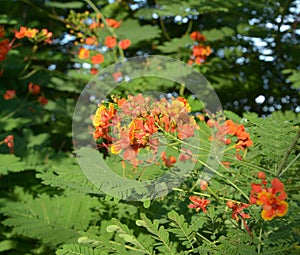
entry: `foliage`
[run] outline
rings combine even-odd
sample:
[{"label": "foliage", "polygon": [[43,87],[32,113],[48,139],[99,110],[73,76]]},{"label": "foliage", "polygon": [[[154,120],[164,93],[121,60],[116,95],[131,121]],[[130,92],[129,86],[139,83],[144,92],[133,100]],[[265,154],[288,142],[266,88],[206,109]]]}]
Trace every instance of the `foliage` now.
[{"label": "foliage", "polygon": [[[221,1],[217,0],[167,1],[107,1],[101,0],[61,1],[21,0],[17,1],[1,1],[0,22],[0,79],[2,83],[0,90],[0,195],[0,254],[84,254],[299,254],[300,245],[299,186],[300,151],[299,128],[299,26],[297,19],[299,4],[295,1],[270,0],[266,2],[256,1]],[[147,71],[147,55],[162,55],[178,59],[205,75],[217,93],[225,110],[215,115],[205,111],[205,103],[198,100],[183,84],[157,77],[142,77],[134,79],[115,70],[107,73],[111,82],[100,88],[100,93],[89,99],[95,107],[87,108],[90,116],[96,113],[98,104],[106,106],[103,116],[107,116],[110,103],[117,110],[122,109],[121,99],[133,104],[140,94],[146,96],[152,91],[159,91],[170,104],[158,105],[159,111],[149,108],[143,116],[131,109],[130,121],[119,112],[122,120],[112,140],[109,136],[93,137],[93,131],[104,127],[84,115],[72,116],[78,99],[86,84],[92,85],[98,74],[134,56],[146,58],[140,65]],[[139,161],[135,166],[120,157],[128,147],[117,150],[112,148],[126,128],[131,128],[134,139],[147,137],[143,144],[133,139],[131,144],[142,157],[151,150],[149,136],[154,134],[165,147],[165,154],[157,153],[156,164],[145,167]],[[110,168],[121,179],[86,175],[79,160],[85,157],[91,158],[85,165],[92,170]],[[77,145],[87,134],[98,150],[77,150]],[[75,139],[72,132],[73,123],[83,123],[90,127],[89,132],[84,131]],[[195,129],[196,136],[189,140],[187,118]],[[168,178],[155,186],[152,181],[170,171]],[[181,143],[197,150],[191,155],[180,147]],[[158,63],[157,68],[174,69],[167,63]],[[125,199],[134,195],[144,197],[138,201]],[[277,215],[271,220],[262,211]],[[193,170],[180,172],[190,163]],[[264,103],[254,101],[260,95],[264,97]],[[114,120],[112,116],[105,124],[111,127]],[[211,161],[211,156],[221,154],[221,158]],[[132,65],[132,78],[138,68]],[[135,186],[147,180],[148,186]],[[178,112],[174,112],[174,104],[181,107]],[[111,83],[119,85],[111,92]],[[173,129],[166,129],[173,119]],[[106,193],[105,185],[114,187]],[[174,79],[185,75],[178,72]],[[142,195],[153,192],[150,198]],[[120,179],[136,182],[123,183]],[[180,155],[185,159],[179,164]],[[150,125],[151,116],[155,121]]]}]

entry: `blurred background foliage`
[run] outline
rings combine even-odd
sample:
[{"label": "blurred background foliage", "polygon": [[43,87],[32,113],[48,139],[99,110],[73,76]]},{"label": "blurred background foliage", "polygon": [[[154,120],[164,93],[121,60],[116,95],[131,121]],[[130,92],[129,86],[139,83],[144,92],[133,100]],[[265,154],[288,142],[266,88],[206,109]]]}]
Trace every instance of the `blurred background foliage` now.
[{"label": "blurred background foliage", "polygon": [[[33,44],[25,40],[15,42],[15,46],[0,64],[1,75],[0,98],[0,141],[10,134],[14,135],[14,155],[9,154],[9,149],[3,143],[0,147],[0,189],[1,199],[0,250],[4,254],[50,254],[60,244],[70,242],[78,230],[86,230],[97,214],[106,219],[117,216],[126,218],[128,210],[133,216],[136,206],[120,204],[117,208],[107,200],[101,204],[95,202],[95,198],[81,193],[97,194],[97,190],[89,184],[75,163],[72,144],[72,120],[74,108],[81,91],[93,76],[77,56],[80,40],[67,28],[70,11],[81,13],[94,11],[87,1],[13,0],[0,0],[0,25],[4,25],[6,32],[5,38],[12,40],[14,36],[14,31],[23,26],[41,29],[46,28],[53,33],[53,40],[51,45],[40,44],[26,73],[22,71],[31,57]],[[206,36],[206,45],[210,46],[212,51],[203,64],[192,66],[203,74],[216,91],[224,108],[234,112],[241,116],[246,111],[254,112],[264,117],[275,112],[282,119],[297,119],[300,111],[300,42],[300,0],[290,0],[188,0],[117,0],[113,1],[96,0],[92,1],[105,17],[122,21],[121,26],[116,32],[118,38],[131,40],[131,45],[124,53],[126,58],[156,54],[168,56],[187,63],[192,53],[190,32],[199,31]],[[181,88],[178,83],[164,82],[154,78],[148,89],[189,96],[190,92]],[[46,105],[38,104],[33,96],[28,94],[28,86],[30,82],[40,85],[43,95],[49,100]],[[145,85],[142,80],[132,81],[131,86],[120,86],[120,91],[123,95],[142,91]],[[89,214],[72,223],[68,219],[75,219],[77,215],[63,216],[59,212],[74,207],[73,214],[80,213],[80,205],[87,207]],[[17,100],[5,100],[2,95],[11,88],[16,90]],[[113,57],[107,56],[100,68],[105,68],[116,61]],[[45,212],[58,209],[51,219],[41,210],[46,203]],[[40,221],[45,223],[44,230],[34,231],[34,226]],[[17,218],[23,211],[25,216],[18,221],[10,221],[8,216]],[[65,194],[63,188],[71,188],[79,193]],[[61,233],[61,236],[51,237],[49,233]],[[22,228],[26,224],[32,224],[30,228]],[[102,229],[108,224],[104,220]],[[37,195],[44,193],[43,198]]]}]

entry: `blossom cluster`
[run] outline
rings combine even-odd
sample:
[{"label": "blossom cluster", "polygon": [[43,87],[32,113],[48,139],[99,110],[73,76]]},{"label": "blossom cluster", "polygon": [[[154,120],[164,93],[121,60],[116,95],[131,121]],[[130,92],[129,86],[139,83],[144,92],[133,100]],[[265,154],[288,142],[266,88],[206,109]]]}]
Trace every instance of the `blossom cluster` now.
[{"label": "blossom cluster", "polygon": [[[10,41],[8,39],[4,39],[0,41],[0,61],[1,61],[5,60],[6,56],[11,49],[14,42],[14,40]],[[4,26],[0,26],[0,38],[4,38],[5,34],[5,30]],[[1,73],[0,76],[2,73],[1,71]]]},{"label": "blossom cluster", "polygon": [[192,54],[189,60],[188,59],[188,64],[194,64],[194,63],[198,65],[202,64],[211,53],[211,47],[208,45],[204,45],[205,40],[206,42],[206,37],[198,31],[195,31],[190,34],[191,39],[195,41],[195,43],[192,48]]},{"label": "blossom cluster", "polygon": [[52,32],[49,32],[46,28],[39,30],[35,28],[30,28],[22,26],[21,26],[18,32],[16,29],[15,34],[15,38],[19,39],[26,38],[27,38],[32,42],[37,44],[43,42],[47,44],[51,44],[52,40],[51,41],[52,36]]},{"label": "blossom cluster", "polygon": [[262,180],[260,184],[255,184],[254,182],[251,186],[252,188],[251,190],[250,203],[262,206],[261,217],[265,220],[271,220],[277,217],[281,217],[285,215],[288,210],[288,204],[285,200],[287,199],[287,195],[284,189],[284,185],[278,178],[274,178],[271,182],[271,186],[267,187],[268,183],[266,179],[266,175],[262,172],[258,172],[258,177]]},{"label": "blossom cluster", "polygon": [[[220,123],[221,121],[216,120],[212,118],[211,118],[207,121],[207,125],[212,128],[216,128],[215,136],[210,138],[211,139],[216,139],[226,145],[230,145],[233,144],[232,148],[235,148],[236,152],[236,158],[240,160],[242,160],[242,156],[239,154],[241,150],[244,150],[253,145],[253,142],[251,138],[250,139],[250,134],[245,130],[245,126],[242,124],[238,124],[229,119],[224,122],[225,123]],[[228,161],[223,164],[229,165]]]},{"label": "blossom cluster", "polygon": [[[124,39],[118,40],[114,30],[118,29],[121,25],[121,22],[111,18],[101,18],[101,14],[94,16],[96,17],[91,17],[89,12],[79,13],[75,13],[71,11],[67,20],[68,22],[67,26],[70,30],[69,29],[70,34],[74,34],[79,41],[80,42],[76,41],[75,44],[81,44],[77,54],[78,58],[92,64],[94,66],[89,70],[93,74],[97,74],[99,65],[105,61],[104,53],[111,51],[115,53],[117,48],[123,50],[130,48],[131,42],[129,39]],[[108,29],[109,35],[106,34]]]},{"label": "blossom cluster", "polygon": [[[28,93],[33,95],[35,96],[39,95],[41,92],[41,90],[40,85],[36,84],[33,84],[31,81],[28,85]],[[12,89],[13,90],[6,90],[5,95],[4,93],[3,97],[5,100],[10,100],[15,98],[16,96],[16,90]],[[42,105],[46,105],[48,103],[48,99],[45,96],[41,95],[39,96],[38,96],[37,101]]]},{"label": "blossom cluster", "polygon": [[[139,165],[142,161],[138,159],[139,152],[143,149],[150,151],[152,156],[147,160],[152,162],[156,159],[158,152],[158,148],[161,144],[159,137],[159,133],[164,134],[168,134],[175,139],[179,140],[183,140],[193,136],[197,126],[194,117],[190,115],[190,107],[186,99],[179,97],[168,100],[165,97],[158,100],[151,101],[150,97],[145,97],[141,94],[134,96],[129,95],[127,99],[123,98],[114,98],[114,103],[109,103],[107,107],[103,102],[92,117],[93,126],[96,128],[93,134],[95,140],[101,139],[101,144],[110,150],[111,153],[116,154],[123,153],[123,158],[131,163],[135,166]],[[166,152],[161,152],[160,157],[166,167],[172,167],[177,161],[174,155],[166,155]],[[186,149],[178,159],[183,161],[191,158],[190,151]]]},{"label": "blossom cluster", "polygon": [[[244,226],[248,233],[252,236],[251,231],[246,221],[246,220],[251,218],[250,214],[244,212],[243,210],[248,208],[252,205],[258,205],[262,207],[261,216],[262,220],[271,220],[277,217],[282,217],[287,213],[288,209],[288,204],[285,200],[287,199],[287,195],[284,189],[284,184],[277,178],[273,178],[271,181],[271,185],[268,185],[268,181],[266,179],[266,175],[262,172],[258,172],[257,176],[261,179],[261,183],[258,184],[254,183],[251,184],[251,187],[249,203],[238,202],[227,199],[226,206],[232,210],[231,217],[233,219],[237,222],[241,219]],[[198,213],[201,209],[205,214],[207,211],[207,206],[212,202],[208,199],[203,198],[194,195],[189,197],[189,199],[192,203],[188,205],[188,208],[195,209]],[[200,188],[202,191],[206,190],[207,186],[206,184],[204,189],[200,183]]]}]

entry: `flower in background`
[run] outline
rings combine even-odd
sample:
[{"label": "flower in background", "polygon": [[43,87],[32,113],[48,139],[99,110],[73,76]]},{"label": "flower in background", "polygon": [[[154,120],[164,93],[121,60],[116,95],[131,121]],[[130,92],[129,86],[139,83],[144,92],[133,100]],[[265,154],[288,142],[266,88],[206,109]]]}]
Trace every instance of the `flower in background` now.
[{"label": "flower in background", "polygon": [[125,50],[130,47],[131,43],[132,42],[128,39],[124,39],[126,40],[122,40],[118,43],[119,47],[123,49],[124,50]]},{"label": "flower in background", "polygon": [[161,155],[161,157],[163,161],[165,166],[169,168],[173,166],[176,162],[177,161],[175,157],[173,156],[172,155],[167,158],[166,156],[166,152],[162,152]]},{"label": "flower in background", "polygon": [[14,98],[16,94],[16,91],[14,90],[7,90],[3,96],[5,100],[9,100]]},{"label": "flower in background", "polygon": [[198,42],[203,41],[203,42],[206,41],[206,37],[204,35],[197,31],[195,31],[191,33],[190,36],[191,39]]},{"label": "flower in background", "polygon": [[5,30],[4,26],[0,26],[0,38],[3,38],[5,35]]},{"label": "flower in background", "polygon": [[117,41],[115,37],[111,36],[107,36],[105,39],[105,45],[109,48],[113,48],[117,45]]},{"label": "flower in background", "polygon": [[28,85],[28,89],[31,94],[36,95],[40,94],[40,92],[41,90],[39,85],[35,84],[34,85],[31,81]]},{"label": "flower in background", "polygon": [[90,54],[90,51],[89,50],[84,48],[80,48],[79,51],[78,55],[79,59],[84,59],[89,58]]},{"label": "flower in background", "polygon": [[48,99],[46,97],[42,96],[41,95],[38,99],[39,103],[42,105],[46,105],[48,103]]},{"label": "flower in background", "polygon": [[121,23],[117,21],[114,19],[110,18],[106,18],[106,22],[109,27],[115,28],[119,28],[121,24]]},{"label": "flower in background", "polygon": [[7,54],[12,47],[13,40],[12,42],[8,42],[10,41],[7,39],[5,39],[1,41],[0,44],[0,61],[3,61],[6,57]]},{"label": "flower in background", "polygon": [[287,213],[288,209],[288,203],[284,200],[287,199],[287,195],[284,189],[284,185],[278,178],[274,178],[271,182],[271,187],[267,187],[268,182],[265,177],[264,173],[260,172],[259,171],[258,176],[262,180],[262,184],[256,184],[254,183],[250,186],[252,187],[250,197],[250,204],[256,204],[262,206],[261,217],[265,220],[271,220],[277,217],[282,217]]},{"label": "flower in background", "polygon": [[99,53],[99,54],[96,55],[91,57],[91,60],[93,64],[100,64],[104,62],[104,56],[103,55]]},{"label": "flower in background", "polygon": [[248,225],[245,220],[250,218],[250,215],[242,211],[245,209],[250,206],[250,204],[238,203],[234,202],[230,200],[226,202],[227,207],[228,207],[232,209],[232,213],[231,217],[237,222],[241,219],[244,226],[248,233],[252,236],[252,233]]},{"label": "flower in background", "polygon": [[10,153],[13,154],[14,152],[14,137],[13,135],[9,135],[2,141],[7,144],[8,148],[10,149]]},{"label": "flower in background", "polygon": [[192,204],[191,204],[187,207],[191,209],[196,209],[196,212],[199,212],[200,210],[200,209],[205,213],[207,212],[207,208],[206,210],[207,205],[211,202],[209,200],[202,198],[201,198],[197,196],[190,196],[189,199],[191,200]]}]

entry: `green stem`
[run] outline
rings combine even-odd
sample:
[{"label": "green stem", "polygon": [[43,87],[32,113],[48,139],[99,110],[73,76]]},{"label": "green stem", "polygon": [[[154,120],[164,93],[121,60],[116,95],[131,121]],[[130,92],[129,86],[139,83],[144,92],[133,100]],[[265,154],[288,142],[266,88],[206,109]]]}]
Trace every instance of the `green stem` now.
[{"label": "green stem", "polygon": [[258,248],[258,254],[261,254],[261,246],[262,232],[262,226],[260,229],[258,240],[259,239],[258,245],[257,250]]},{"label": "green stem", "polygon": [[300,152],[288,165],[284,168],[278,176],[279,177],[285,173],[297,160],[300,156]]},{"label": "green stem", "polygon": [[20,73],[19,75],[19,79],[24,79],[24,78],[23,74],[27,71],[31,64],[33,59],[34,55],[36,52],[38,48],[39,47],[35,44],[34,43],[32,50],[31,55],[27,63],[23,69]]},{"label": "green stem", "polygon": [[[89,0],[85,0],[90,7],[99,15],[101,20],[112,36],[116,38],[117,40],[117,36],[116,34],[112,28],[108,26],[107,22],[104,16],[93,2],[94,1]],[[118,50],[120,54],[121,60],[125,60],[123,59],[125,58],[123,49],[118,45]]]},{"label": "green stem", "polygon": [[171,38],[167,32],[166,28],[164,24],[164,22],[161,16],[159,19],[160,20],[160,24],[162,29],[163,34],[168,41],[172,40],[171,39]]},{"label": "green stem", "polygon": [[[299,129],[297,134],[295,138],[293,139],[292,143],[286,152],[286,153],[282,159],[279,165],[275,174],[277,176],[281,175],[284,167],[287,162],[288,159],[292,151],[297,144],[300,137],[300,129]],[[287,171],[287,170],[288,169],[284,170]]]}]

